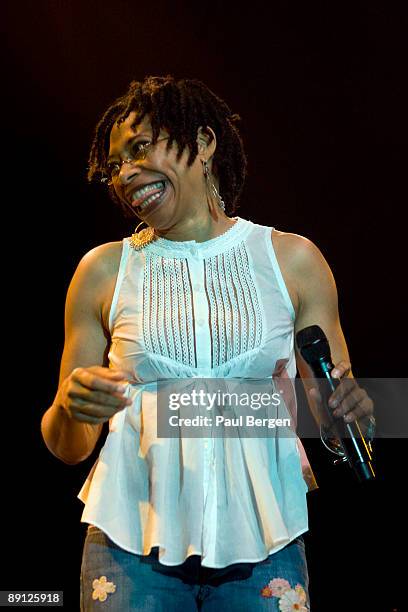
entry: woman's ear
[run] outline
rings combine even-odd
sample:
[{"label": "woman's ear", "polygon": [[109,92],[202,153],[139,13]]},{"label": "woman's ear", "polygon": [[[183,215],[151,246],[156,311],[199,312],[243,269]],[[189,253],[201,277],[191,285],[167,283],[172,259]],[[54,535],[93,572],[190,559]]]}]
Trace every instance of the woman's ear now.
[{"label": "woman's ear", "polygon": [[215,151],[216,147],[216,137],[214,132],[211,127],[207,126],[199,126],[197,133],[197,143],[199,156],[202,161],[208,161],[213,155]]}]

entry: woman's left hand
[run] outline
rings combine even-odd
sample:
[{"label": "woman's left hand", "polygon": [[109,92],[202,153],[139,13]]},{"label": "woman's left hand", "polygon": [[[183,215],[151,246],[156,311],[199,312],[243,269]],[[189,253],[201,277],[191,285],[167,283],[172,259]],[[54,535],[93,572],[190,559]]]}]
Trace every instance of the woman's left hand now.
[{"label": "woman's left hand", "polygon": [[333,378],[340,379],[340,383],[329,399],[329,405],[333,410],[333,417],[344,417],[344,421],[349,423],[373,415],[374,409],[374,405],[372,400],[368,395],[366,391],[360,387],[355,379],[347,376],[351,371],[351,364],[344,360],[337,363],[330,373]]}]

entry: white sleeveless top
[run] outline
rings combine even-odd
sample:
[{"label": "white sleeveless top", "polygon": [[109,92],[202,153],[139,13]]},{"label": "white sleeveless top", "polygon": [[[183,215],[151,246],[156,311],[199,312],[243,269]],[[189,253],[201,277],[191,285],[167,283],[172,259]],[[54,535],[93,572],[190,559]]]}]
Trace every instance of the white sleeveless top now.
[{"label": "white sleeveless top", "polygon": [[275,255],[271,239],[271,229],[236,216],[236,222],[222,235],[204,242],[171,240],[158,238],[137,252],[125,238],[110,314],[111,345],[109,356],[110,366],[129,372],[128,394],[134,403],[110,419],[108,436],[98,458],[78,496],[86,504],[81,521],[100,527],[116,545],[132,553],[147,555],[155,545],[159,547],[159,561],[165,565],[179,565],[190,555],[200,555],[202,566],[219,568],[240,562],[256,562],[279,550],[308,529],[306,494],[308,487],[305,481],[312,473],[301,443],[297,438],[161,438],[157,437],[157,381],[166,379],[211,378],[268,378],[284,369],[284,375],[294,378],[296,374],[294,347],[294,310]]}]

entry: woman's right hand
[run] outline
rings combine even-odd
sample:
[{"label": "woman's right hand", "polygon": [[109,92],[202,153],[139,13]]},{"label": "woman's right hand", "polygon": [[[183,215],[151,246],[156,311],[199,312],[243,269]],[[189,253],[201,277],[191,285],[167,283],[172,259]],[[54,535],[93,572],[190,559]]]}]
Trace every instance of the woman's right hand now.
[{"label": "woman's right hand", "polygon": [[69,417],[81,422],[93,424],[102,424],[107,421],[116,413],[132,403],[130,399],[124,396],[126,389],[126,372],[115,370],[100,366],[75,368],[61,385],[54,402],[62,407]]}]

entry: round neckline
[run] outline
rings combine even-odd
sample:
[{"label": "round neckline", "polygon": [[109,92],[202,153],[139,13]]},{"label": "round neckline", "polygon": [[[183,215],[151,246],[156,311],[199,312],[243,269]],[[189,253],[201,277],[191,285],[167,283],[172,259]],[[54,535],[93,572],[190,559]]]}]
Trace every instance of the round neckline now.
[{"label": "round neckline", "polygon": [[182,257],[196,256],[200,257],[204,256],[209,256],[220,252],[229,246],[237,242],[240,237],[242,238],[250,230],[252,223],[236,215],[234,224],[229,227],[225,232],[211,239],[201,242],[195,240],[179,241],[170,240],[163,237],[157,237],[140,250],[149,253],[153,253],[167,257]]},{"label": "round neckline", "polygon": [[169,245],[168,246],[177,248],[182,248],[185,246],[189,248],[194,247],[200,248],[200,244],[201,245],[211,246],[217,242],[222,238],[231,232],[239,223],[241,219],[238,216],[231,219],[235,219],[235,223],[226,230],[221,234],[213,238],[200,242],[195,240],[177,241],[171,240],[164,237],[158,236],[154,238],[154,243],[161,246]]},{"label": "round neckline", "polygon": [[[132,249],[135,254],[155,255],[169,259],[190,259],[191,257],[201,259],[211,257],[222,253],[231,248],[237,247],[249,234],[255,225],[250,221],[239,216],[230,218],[235,219],[235,223],[229,227],[226,231],[221,234],[203,242],[198,242],[195,240],[172,240],[158,236],[141,248],[136,250]],[[131,238],[126,238],[127,243],[130,245]]]}]

